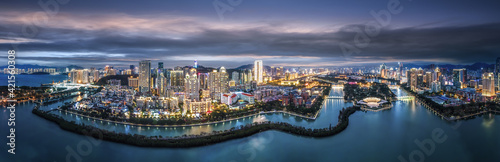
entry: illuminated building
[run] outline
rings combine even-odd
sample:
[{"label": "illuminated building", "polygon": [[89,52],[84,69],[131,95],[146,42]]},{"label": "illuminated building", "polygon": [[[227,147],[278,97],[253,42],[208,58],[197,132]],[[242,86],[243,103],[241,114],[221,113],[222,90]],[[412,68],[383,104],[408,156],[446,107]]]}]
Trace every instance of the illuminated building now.
[{"label": "illuminated building", "polygon": [[489,96],[487,97],[494,96],[495,96],[495,90],[494,77],[494,73],[490,73],[492,72],[488,73],[484,73],[482,76],[482,85],[483,83],[482,94],[484,96]]},{"label": "illuminated building", "polygon": [[201,99],[203,100],[198,101],[187,99],[185,99],[184,102],[184,109],[189,111],[194,114],[203,114],[211,111],[211,101],[206,99]]},{"label": "illuminated building", "polygon": [[144,60],[139,62],[139,91],[142,92],[146,92],[150,91],[151,69],[151,61],[149,60]]},{"label": "illuminated building", "polygon": [[225,93],[227,93],[229,88],[227,87],[229,86],[228,81],[228,75],[224,67],[221,67],[219,71],[215,70],[209,73],[209,81],[208,88],[210,91],[210,95],[212,99],[216,100],[220,100],[220,94]]},{"label": "illuminated building", "polygon": [[200,85],[197,74],[197,70],[195,68],[191,68],[189,72],[190,73],[186,74],[184,81],[185,79],[185,98],[187,99],[191,99],[195,101],[198,101],[200,97],[199,98]]},{"label": "illuminated building", "polygon": [[459,89],[464,88],[466,87],[466,83],[467,73],[466,69],[453,69],[453,85]]},{"label": "illuminated building", "polygon": [[129,87],[138,88],[138,82],[139,84],[138,79],[139,78],[135,78],[131,76],[131,77],[128,78],[128,85]]},{"label": "illuminated building", "polygon": [[232,79],[236,84],[240,84],[239,73],[237,71],[233,71],[232,74]]},{"label": "illuminated building", "polygon": [[255,60],[254,65],[254,79],[257,83],[258,84],[262,83],[263,81],[263,64],[262,60]]}]

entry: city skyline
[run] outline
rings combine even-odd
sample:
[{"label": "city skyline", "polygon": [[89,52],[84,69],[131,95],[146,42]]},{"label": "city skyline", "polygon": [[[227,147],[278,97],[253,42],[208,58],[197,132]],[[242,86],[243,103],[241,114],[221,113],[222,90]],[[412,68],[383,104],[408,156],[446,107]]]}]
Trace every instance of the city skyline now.
[{"label": "city skyline", "polygon": [[[2,6],[11,6],[2,8],[1,15],[2,36],[0,40],[0,49],[12,49],[12,43],[17,44],[19,64],[99,66],[127,66],[144,59],[165,63],[169,67],[184,65],[191,65],[193,60],[198,60],[199,65],[217,67],[221,65],[231,68],[244,64],[252,64],[251,60],[263,60],[269,66],[338,66],[404,62],[420,64],[440,63],[461,64],[471,64],[476,62],[495,63],[489,56],[498,56],[500,27],[498,17],[499,11],[492,6],[498,6],[498,1],[465,2],[447,1],[443,2],[423,1],[401,2],[390,15],[391,19],[384,19],[382,13],[388,13],[388,2],[384,1],[375,2],[371,1],[346,2],[332,1],[305,2],[291,1],[286,4],[262,1],[242,1],[238,4],[231,4],[232,11],[226,11],[221,14],[216,7],[219,1],[196,2],[192,1],[174,2],[155,2],[154,8],[148,3],[138,4],[120,1],[120,6],[112,2],[73,1],[57,5],[57,11],[51,6],[16,1],[14,2],[2,2]],[[355,45],[355,39],[370,38],[355,48],[353,53],[344,51]],[[380,24],[379,32],[358,34],[368,26],[372,30],[378,28],[373,22]],[[47,19],[43,19],[43,14],[51,13]],[[99,7],[87,7],[96,3],[100,4]]]}]

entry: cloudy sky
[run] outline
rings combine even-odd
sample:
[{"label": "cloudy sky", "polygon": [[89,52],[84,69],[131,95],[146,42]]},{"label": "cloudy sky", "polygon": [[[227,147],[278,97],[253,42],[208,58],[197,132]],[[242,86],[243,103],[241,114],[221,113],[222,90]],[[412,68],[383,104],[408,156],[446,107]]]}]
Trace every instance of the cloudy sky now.
[{"label": "cloudy sky", "polygon": [[30,1],[9,0],[0,2],[0,48],[3,52],[0,65],[6,65],[6,50],[17,49],[17,64],[35,64],[52,66],[77,65],[88,67],[102,67],[106,65],[125,67],[145,59],[164,62],[166,67],[191,65],[196,58],[201,65],[234,67],[251,63],[256,59],[264,60],[264,64],[279,66],[337,66],[387,63],[394,62],[467,64],[478,62],[492,63],[500,54],[500,1],[496,0],[442,0],[438,1],[428,0],[321,0],[314,1],[296,0],[167,0],[144,1],[118,0],[103,2],[99,0],[50,0]]}]

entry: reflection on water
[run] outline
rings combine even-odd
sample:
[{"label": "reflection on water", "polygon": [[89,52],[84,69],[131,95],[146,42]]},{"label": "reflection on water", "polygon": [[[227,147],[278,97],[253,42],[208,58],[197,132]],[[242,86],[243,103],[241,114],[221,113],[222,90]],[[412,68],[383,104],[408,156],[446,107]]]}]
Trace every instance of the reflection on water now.
[{"label": "reflection on water", "polygon": [[[178,136],[199,134],[203,132],[209,133],[213,131],[227,130],[233,127],[237,127],[256,122],[270,121],[277,122],[287,122],[294,125],[310,128],[324,128],[337,124],[338,120],[337,120],[339,111],[343,108],[351,106],[353,103],[345,103],[343,99],[327,99],[324,104],[316,120],[311,120],[302,118],[287,114],[279,113],[261,114],[241,119],[215,124],[198,126],[174,127],[162,128],[150,127],[152,128],[117,124],[110,122],[103,122],[98,120],[90,119],[69,113],[64,113],[60,111],[56,111],[50,112],[62,117],[67,120],[74,121],[79,124],[83,123],[89,125],[99,128],[123,133],[138,134],[149,136]],[[335,95],[343,95],[343,89],[332,89],[330,94]],[[49,110],[61,105],[63,103],[59,103],[52,105],[43,107],[42,110]]]},{"label": "reflection on water", "polygon": [[494,125],[495,119],[495,115],[491,113],[483,115],[483,119],[482,126],[486,128],[490,128]]}]

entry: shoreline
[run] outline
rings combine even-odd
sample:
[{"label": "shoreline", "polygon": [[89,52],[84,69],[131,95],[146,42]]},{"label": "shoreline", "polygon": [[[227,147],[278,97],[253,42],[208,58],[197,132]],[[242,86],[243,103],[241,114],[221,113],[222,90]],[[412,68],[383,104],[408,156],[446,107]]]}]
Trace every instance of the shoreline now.
[{"label": "shoreline", "polygon": [[290,112],[280,110],[278,111],[258,112],[258,113],[247,115],[240,117],[219,121],[209,122],[194,124],[174,125],[159,125],[141,124],[126,122],[115,121],[111,120],[94,117],[89,116],[76,113],[71,111],[57,109],[53,109],[49,111],[54,111],[58,110],[62,112],[62,111],[80,116],[81,117],[88,118],[101,121],[110,122],[118,124],[143,127],[156,127],[163,128],[184,127],[191,127],[198,126],[209,125],[228,122],[245,118],[265,114],[272,114],[277,113],[286,114],[294,116],[308,120],[316,120],[316,116],[314,117],[308,117]]},{"label": "shoreline", "polygon": [[282,110],[268,111],[263,111],[256,113],[239,117],[224,120],[218,121],[209,122],[193,124],[173,125],[158,125],[144,124],[140,124],[128,122],[114,121],[115,120],[104,119],[90,116],[66,110],[62,110],[58,108],[49,110],[47,110],[47,112],[56,110],[63,111],[66,113],[69,113],[77,115],[84,118],[88,118],[101,121],[112,122],[112,123],[125,125],[136,126],[143,127],[141,126],[150,127],[168,128],[181,127],[188,127],[199,126],[216,124],[221,123],[230,122],[232,121],[246,118],[264,114],[270,114],[279,113],[286,114],[301,118],[308,120],[316,120],[316,119],[319,114],[319,113],[323,108],[326,101],[326,97],[325,96],[322,102],[322,105],[318,111],[317,111],[313,117],[310,117],[292,112]]},{"label": "shoreline", "polygon": [[451,122],[452,121],[467,120],[468,118],[475,117],[481,115],[487,114],[488,113],[492,113],[499,114],[500,112],[500,111],[494,110],[485,110],[477,113],[465,115],[466,116],[454,117],[455,118],[445,116],[442,114],[438,112],[433,108],[427,104],[422,101],[421,100],[421,99],[410,92],[403,88],[400,88],[409,94],[410,95],[414,96],[416,100],[418,100],[420,103],[422,105],[429,110],[435,114],[439,117],[446,120]]},{"label": "shoreline", "polygon": [[334,126],[323,128],[308,129],[304,127],[294,125],[284,122],[273,122],[269,121],[263,122],[258,122],[244,125],[237,127],[233,127],[228,130],[214,131],[211,133],[203,133],[196,135],[187,135],[171,137],[152,136],[148,136],[133,134],[118,133],[114,131],[110,131],[83,124],[77,124],[73,121],[68,121],[57,115],[48,113],[49,111],[38,110],[38,108],[33,109],[32,113],[38,116],[58,124],[61,129],[83,135],[99,139],[125,144],[143,147],[157,147],[180,148],[184,148],[204,146],[215,144],[235,139],[247,137],[264,131],[273,130],[279,131],[290,134],[301,136],[318,138],[332,136],[340,133],[348,127],[349,119],[350,115],[360,110],[359,107],[352,106],[347,108],[342,109],[338,117],[338,123]]}]

